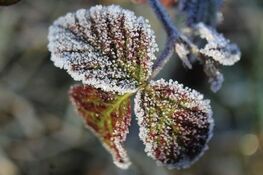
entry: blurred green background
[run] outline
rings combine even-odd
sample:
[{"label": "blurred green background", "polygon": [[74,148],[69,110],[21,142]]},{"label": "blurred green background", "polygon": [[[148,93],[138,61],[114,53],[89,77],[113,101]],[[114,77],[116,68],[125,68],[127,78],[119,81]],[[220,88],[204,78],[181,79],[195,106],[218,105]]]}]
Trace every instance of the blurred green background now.
[{"label": "blurred green background", "polygon": [[[225,77],[225,81],[221,90],[215,94],[211,92],[201,66],[196,65],[192,72],[184,68],[175,55],[157,77],[176,80],[204,93],[206,97],[211,99],[216,124],[213,138],[209,144],[210,148],[202,158],[191,167],[185,170],[169,170],[163,167],[158,167],[152,159],[148,158],[144,152],[144,147],[138,137],[138,128],[134,117],[126,145],[133,164],[129,170],[120,170],[113,165],[111,157],[104,149],[98,140],[90,131],[85,129],[80,117],[78,117],[69,101],[67,94],[70,85],[77,83],[63,70],[56,68],[50,60],[50,55],[47,49],[47,38],[48,28],[56,18],[70,11],[74,11],[80,8],[87,8],[96,4],[110,4],[114,3],[135,11],[137,15],[143,16],[149,19],[156,33],[159,46],[163,47],[166,37],[165,33],[150,8],[146,5],[140,5],[134,4],[127,0],[23,0],[17,5],[6,7],[0,7],[0,175],[263,175],[263,39],[263,0],[226,0],[222,9],[224,16],[224,21],[219,27],[219,31],[239,45],[242,51],[242,60],[232,67],[224,67],[222,71]],[[174,16],[175,21],[181,21],[180,17]]]}]

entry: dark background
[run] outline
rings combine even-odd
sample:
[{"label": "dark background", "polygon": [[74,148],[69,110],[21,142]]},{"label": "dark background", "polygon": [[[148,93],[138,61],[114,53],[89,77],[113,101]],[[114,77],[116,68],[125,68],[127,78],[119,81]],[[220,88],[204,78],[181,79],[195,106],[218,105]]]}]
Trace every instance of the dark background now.
[{"label": "dark background", "polygon": [[[202,71],[202,67],[198,65],[191,71],[184,68],[176,56],[173,56],[158,77],[176,80],[202,92],[206,97],[211,99],[216,124],[213,138],[209,144],[210,148],[202,158],[191,167],[185,170],[169,170],[165,168],[156,166],[155,162],[146,156],[144,152],[144,147],[138,137],[138,128],[134,118],[126,144],[133,166],[127,171],[118,169],[113,165],[111,157],[104,149],[98,140],[92,133],[84,128],[82,120],[78,117],[68,99],[67,92],[71,84],[77,83],[63,70],[56,68],[50,60],[50,55],[47,49],[47,38],[48,28],[56,18],[70,11],[74,11],[80,8],[87,8],[96,4],[110,4],[114,3],[135,11],[137,15],[144,16],[149,19],[156,33],[160,49],[165,44],[165,33],[156,18],[147,5],[136,5],[127,0],[30,0],[23,0],[18,4],[7,7],[0,7],[0,175],[138,175],[263,175],[263,169],[263,30],[263,0],[226,0],[223,7],[224,21],[219,27],[219,31],[239,45],[242,51],[242,60],[232,67],[224,67],[222,71],[225,77],[225,82],[221,90],[215,94],[211,92],[205,76]],[[178,16],[173,16],[177,22],[183,20]]]}]

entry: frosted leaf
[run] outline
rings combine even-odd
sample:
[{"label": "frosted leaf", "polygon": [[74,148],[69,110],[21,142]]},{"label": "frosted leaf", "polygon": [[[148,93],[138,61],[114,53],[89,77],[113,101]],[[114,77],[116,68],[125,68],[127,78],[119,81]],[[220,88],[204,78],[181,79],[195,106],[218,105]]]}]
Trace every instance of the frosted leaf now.
[{"label": "frosted leaf", "polygon": [[139,135],[145,145],[145,150],[149,156],[157,160],[157,164],[165,165],[171,168],[185,168],[189,166],[199,158],[207,148],[207,143],[210,139],[212,135],[213,125],[212,113],[209,100],[204,100],[202,95],[196,91],[184,87],[180,84],[171,80],[167,83],[162,79],[157,81],[151,81],[150,84],[143,89],[138,91],[135,98],[135,111],[140,129]]},{"label": "frosted leaf", "polygon": [[234,64],[238,61],[240,60],[241,54],[239,48],[234,44],[233,44],[221,34],[217,33],[214,29],[207,26],[202,23],[200,23],[195,26],[195,30],[197,31],[201,38],[206,40],[206,42],[205,46],[200,49],[200,53],[211,58],[219,63],[223,65],[230,66]]},{"label": "frosted leaf", "polygon": [[106,92],[89,86],[77,85],[71,88],[69,93],[72,102],[75,106],[77,110],[80,115],[84,120],[88,128],[94,132],[98,136],[105,147],[113,156],[114,162],[117,166],[123,169],[127,169],[131,164],[126,152],[122,145],[122,144],[126,139],[126,137],[131,120],[131,113],[130,94],[118,95],[112,92]]},{"label": "frosted leaf", "polygon": [[145,83],[150,76],[153,62],[155,59],[154,52],[158,50],[154,34],[150,27],[148,21],[141,17],[136,17],[133,12],[114,5],[110,6],[102,6],[98,5],[87,10],[83,9],[79,10],[75,13],[68,13],[66,16],[58,18],[49,29],[49,43],[48,47],[51,53],[51,59],[56,66],[67,70],[70,75],[76,80],[80,80],[85,84],[108,91],[116,91],[122,93],[135,92],[139,86]]},{"label": "frosted leaf", "polygon": [[215,65],[214,61],[210,60],[206,60],[205,63],[204,67],[204,71],[208,77],[209,78],[208,81],[210,84],[210,89],[214,92],[215,92],[219,91],[222,86],[223,82],[224,82],[224,78],[222,74]]}]

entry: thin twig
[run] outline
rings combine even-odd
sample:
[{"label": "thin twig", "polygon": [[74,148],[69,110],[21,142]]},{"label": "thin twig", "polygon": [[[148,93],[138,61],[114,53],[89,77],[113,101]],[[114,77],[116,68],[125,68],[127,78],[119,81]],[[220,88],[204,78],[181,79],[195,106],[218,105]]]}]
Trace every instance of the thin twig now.
[{"label": "thin twig", "polygon": [[167,33],[167,41],[165,47],[157,59],[153,66],[153,73],[152,78],[156,76],[164,65],[165,65],[172,55],[174,51],[174,45],[176,41],[180,35],[177,29],[173,23],[170,16],[169,15],[166,10],[160,2],[159,0],[148,0],[149,5],[151,6],[157,17],[158,17]]}]

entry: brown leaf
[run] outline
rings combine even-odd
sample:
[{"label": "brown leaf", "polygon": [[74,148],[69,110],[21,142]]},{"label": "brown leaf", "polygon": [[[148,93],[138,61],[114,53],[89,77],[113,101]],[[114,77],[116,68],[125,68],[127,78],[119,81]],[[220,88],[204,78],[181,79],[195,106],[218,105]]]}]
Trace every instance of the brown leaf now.
[{"label": "brown leaf", "polygon": [[122,142],[125,141],[128,131],[128,127],[131,121],[131,117],[130,94],[118,95],[111,92],[107,92],[88,86],[79,85],[75,85],[70,89],[69,94],[72,102],[75,106],[80,116],[82,116],[88,128],[94,132],[100,139],[107,150],[112,154],[115,164],[119,167],[125,169],[129,167],[130,163],[128,156],[122,145]]},{"label": "brown leaf", "polygon": [[157,46],[154,34],[147,20],[141,17],[136,17],[132,11],[124,9],[117,5],[105,6],[98,5],[87,9],[80,9],[74,13],[70,13],[57,19],[49,29],[49,43],[48,47],[51,53],[51,59],[57,67],[65,69],[76,81],[81,80],[83,84],[91,85],[96,88],[100,88],[106,91],[113,91],[121,93],[128,93],[135,92],[139,86],[145,84],[151,75],[153,62],[156,58],[154,54],[157,50]]}]

